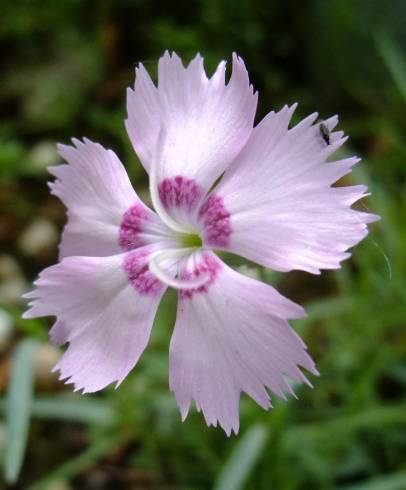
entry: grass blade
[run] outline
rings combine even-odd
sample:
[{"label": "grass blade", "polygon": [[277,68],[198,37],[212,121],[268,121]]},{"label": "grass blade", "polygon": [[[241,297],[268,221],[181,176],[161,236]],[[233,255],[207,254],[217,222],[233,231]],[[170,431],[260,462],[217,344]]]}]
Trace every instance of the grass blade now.
[{"label": "grass blade", "polygon": [[406,487],[406,471],[402,471],[400,472],[386,475],[374,478],[366,482],[346,487],[342,490],[404,490]]},{"label": "grass blade", "polygon": [[17,347],[13,359],[11,377],[8,388],[6,403],[6,436],[4,456],[4,478],[7,483],[12,484],[17,481],[23,461],[27,442],[30,415],[34,381],[33,372],[33,362],[35,346],[34,342],[30,340],[23,340]]},{"label": "grass blade", "polygon": [[380,34],[376,39],[378,50],[384,61],[397,87],[406,102],[406,62],[402,52],[392,39],[386,34]]},{"label": "grass blade", "polygon": [[114,417],[114,412],[107,404],[102,401],[98,400],[85,399],[84,397],[80,398],[75,396],[69,396],[51,397],[39,397],[34,400],[32,406],[32,416],[39,418],[64,420],[85,423],[105,424],[111,421]]},{"label": "grass blade", "polygon": [[64,463],[51,472],[42,479],[29,487],[28,490],[45,490],[54,481],[60,479],[68,479],[74,477],[91,466],[94,462],[108,453],[118,446],[123,443],[123,438],[119,435],[114,435],[103,438],[94,443],[79,455]]},{"label": "grass blade", "polygon": [[268,431],[266,427],[261,425],[255,425],[246,431],[232,452],[228,460],[222,470],[214,486],[214,490],[237,490],[242,489],[250,473],[258,459],[265,445],[268,435]]},{"label": "grass blade", "polygon": [[[93,424],[106,424],[112,421],[114,417],[114,412],[108,404],[101,400],[86,399],[82,396],[68,395],[62,395],[60,396],[40,396],[33,399],[31,405],[31,416],[40,419],[50,419]],[[0,398],[0,413],[6,412],[6,401]]]}]

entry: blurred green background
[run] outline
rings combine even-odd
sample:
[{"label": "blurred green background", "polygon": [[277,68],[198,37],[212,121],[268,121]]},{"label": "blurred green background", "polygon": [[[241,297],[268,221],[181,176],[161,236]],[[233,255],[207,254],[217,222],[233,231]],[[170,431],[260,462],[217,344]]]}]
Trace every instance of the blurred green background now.
[{"label": "blurred green background", "polygon": [[[0,488],[69,490],[74,489],[130,489],[399,490],[406,489],[406,331],[406,178],[406,2],[402,0],[243,0],[157,1],[0,0],[0,338],[0,459],[4,462]],[[244,395],[241,405],[241,435],[228,439],[220,429],[206,428],[202,416],[193,411],[183,425],[168,386],[168,346],[174,315],[175,294],[167,295],[156,320],[152,340],[139,365],[118,390],[110,389],[93,396],[74,395],[48,371],[60,354],[47,343],[48,320],[22,321],[20,316],[24,306],[20,298],[43,267],[55,263],[59,234],[66,218],[62,204],[48,194],[46,166],[59,162],[54,143],[86,136],[114,149],[124,161],[140,195],[146,195],[147,179],[131,148],[124,127],[126,87],[133,83],[135,64],[141,60],[154,76],[157,58],[167,49],[174,49],[187,61],[198,51],[203,54],[209,71],[235,50],[245,59],[253,83],[260,93],[258,117],[287,103],[300,102],[297,119],[317,110],[323,119],[338,112],[342,128],[352,137],[341,153],[362,155],[363,161],[344,182],[368,184],[373,195],[362,204],[383,217],[342,268],[317,277],[302,273],[276,274],[258,269],[252,271],[307,308],[309,319],[294,322],[295,329],[304,337],[322,375],[314,380],[315,388],[299,387],[299,399],[280,404],[266,413]]]}]

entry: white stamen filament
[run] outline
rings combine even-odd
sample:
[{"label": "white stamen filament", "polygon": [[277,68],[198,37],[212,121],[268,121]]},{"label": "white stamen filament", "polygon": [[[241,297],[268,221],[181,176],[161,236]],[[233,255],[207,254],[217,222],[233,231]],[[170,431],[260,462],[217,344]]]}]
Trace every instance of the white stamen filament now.
[{"label": "white stamen filament", "polygon": [[179,249],[164,252],[157,252],[151,256],[149,263],[149,270],[161,281],[169,286],[178,289],[192,289],[201,287],[210,280],[210,274],[206,272],[196,277],[188,279],[179,279],[172,276],[166,269],[170,268],[168,262],[165,267],[158,261],[161,256],[165,260],[174,259],[175,263],[179,263],[179,259],[191,252],[189,249]]},{"label": "white stamen filament", "polygon": [[180,233],[188,233],[188,230],[179,225],[168,213],[162,203],[159,195],[157,169],[162,157],[163,143],[165,135],[165,131],[161,125],[157,141],[157,151],[151,163],[149,175],[149,183],[151,199],[155,210],[163,222],[171,229]]}]

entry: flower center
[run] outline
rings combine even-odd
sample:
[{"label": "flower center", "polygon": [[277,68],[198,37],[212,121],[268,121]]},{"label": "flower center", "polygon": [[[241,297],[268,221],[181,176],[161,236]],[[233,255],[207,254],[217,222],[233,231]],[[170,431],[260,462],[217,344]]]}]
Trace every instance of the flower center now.
[{"label": "flower center", "polygon": [[189,248],[201,248],[203,244],[201,237],[197,234],[180,234],[179,237],[182,244],[182,246]]}]

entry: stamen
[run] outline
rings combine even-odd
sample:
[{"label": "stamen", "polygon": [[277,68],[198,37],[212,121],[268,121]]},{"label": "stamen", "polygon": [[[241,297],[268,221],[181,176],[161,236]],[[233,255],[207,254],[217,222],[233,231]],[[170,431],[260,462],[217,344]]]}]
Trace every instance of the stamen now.
[{"label": "stamen", "polygon": [[[187,279],[181,279],[175,278],[168,273],[162,266],[159,262],[159,258],[163,256],[168,259],[173,258],[173,252],[170,253],[166,252],[158,252],[152,256],[149,262],[149,268],[150,272],[154,274],[159,280],[168,285],[174,288],[186,290],[198,288],[205,285],[210,279],[210,274],[206,272],[199,274],[199,276]],[[176,252],[182,252],[180,250]]]},{"label": "stamen", "polygon": [[157,171],[158,165],[162,158],[162,153],[163,143],[165,136],[165,129],[161,126],[158,137],[157,144],[157,153],[151,163],[149,179],[151,200],[155,210],[165,224],[172,229],[180,233],[188,233],[188,231],[179,225],[168,213],[162,203],[158,190]]}]

